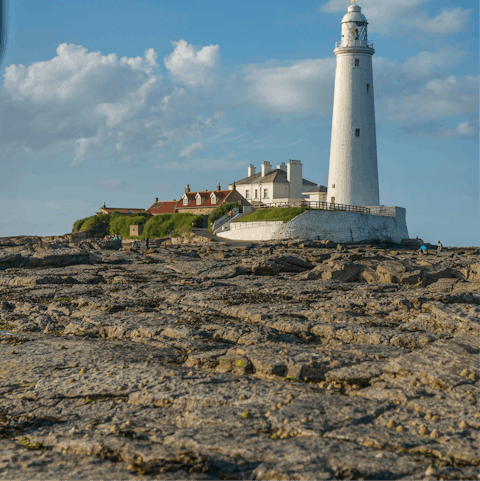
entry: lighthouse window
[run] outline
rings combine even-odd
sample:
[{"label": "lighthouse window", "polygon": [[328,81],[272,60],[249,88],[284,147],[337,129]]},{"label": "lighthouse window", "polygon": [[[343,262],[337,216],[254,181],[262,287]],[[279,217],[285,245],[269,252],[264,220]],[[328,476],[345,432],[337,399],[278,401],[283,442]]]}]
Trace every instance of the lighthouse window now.
[{"label": "lighthouse window", "polygon": [[360,137],[360,129],[356,129],[355,132],[355,136],[356,138]]},{"label": "lighthouse window", "polygon": [[354,65],[355,67],[359,67],[359,59],[355,59],[354,61]]},{"label": "lighthouse window", "polygon": [[366,92],[369,93],[370,87],[370,85],[368,84],[366,84]]}]

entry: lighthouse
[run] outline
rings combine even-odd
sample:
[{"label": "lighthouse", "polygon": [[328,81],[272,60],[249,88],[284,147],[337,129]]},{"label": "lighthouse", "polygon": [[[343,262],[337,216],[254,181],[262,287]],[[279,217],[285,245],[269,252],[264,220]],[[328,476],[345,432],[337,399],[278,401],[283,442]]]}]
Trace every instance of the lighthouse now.
[{"label": "lighthouse", "polygon": [[343,18],[341,24],[341,42],[337,42],[334,51],[336,58],[336,66],[333,113],[327,194],[327,202],[359,206],[379,206],[379,194],[373,82],[372,57],[374,53],[373,42],[368,42],[366,17],[361,13],[361,7],[355,4],[348,7],[348,12]]}]

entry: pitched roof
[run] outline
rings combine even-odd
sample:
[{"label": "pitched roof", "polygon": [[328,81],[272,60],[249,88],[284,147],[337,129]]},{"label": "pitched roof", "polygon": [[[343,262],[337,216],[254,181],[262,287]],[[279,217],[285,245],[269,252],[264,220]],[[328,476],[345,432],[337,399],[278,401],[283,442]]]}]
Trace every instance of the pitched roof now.
[{"label": "pitched roof", "polygon": [[[289,183],[287,179],[287,172],[281,169],[273,169],[264,177],[262,177],[262,173],[260,172],[235,182],[236,185],[248,184],[269,183]],[[308,185],[315,186],[318,185],[314,183],[303,178],[303,185]]]},{"label": "pitched roof", "polygon": [[166,213],[171,214],[175,213],[175,207],[177,203],[176,199],[173,201],[165,201],[155,202],[152,206],[147,209],[148,212],[155,215],[162,214]]},{"label": "pitched roof", "polygon": [[110,214],[116,211],[122,214],[131,214],[144,213],[148,212],[144,209],[132,208],[112,208],[102,207],[101,206],[100,211],[104,213]]},{"label": "pitched roof", "polygon": [[[225,202],[228,197],[233,191],[231,190],[215,190],[213,191],[205,191],[191,192],[185,193],[182,197],[176,204],[176,208],[188,208],[211,207],[216,207],[220,205]],[[217,198],[217,201],[214,205],[210,196],[212,192],[214,193]],[[202,200],[201,204],[196,204],[196,195],[199,194]],[[186,205],[183,204],[183,197],[186,195],[189,200],[188,204]]]},{"label": "pitched roof", "polygon": [[327,192],[327,190],[326,186],[321,185],[316,187],[315,187],[309,190],[302,192],[304,193],[308,193],[323,192]]}]

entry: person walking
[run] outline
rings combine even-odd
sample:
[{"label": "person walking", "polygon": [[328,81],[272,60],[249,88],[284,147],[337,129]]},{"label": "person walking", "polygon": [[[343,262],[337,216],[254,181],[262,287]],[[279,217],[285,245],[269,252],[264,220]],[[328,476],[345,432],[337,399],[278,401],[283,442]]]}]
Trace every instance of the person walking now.
[{"label": "person walking", "polygon": [[442,253],[443,251],[443,246],[440,241],[437,241],[438,244],[437,253],[436,255],[438,255]]},{"label": "person walking", "polygon": [[132,242],[132,248],[135,249],[136,247],[136,242],[134,239]]},{"label": "person walking", "polygon": [[145,239],[145,247],[148,251],[149,247],[149,239],[147,236]]},{"label": "person walking", "polygon": [[228,214],[230,218],[232,217],[233,213],[233,212],[231,209]]}]

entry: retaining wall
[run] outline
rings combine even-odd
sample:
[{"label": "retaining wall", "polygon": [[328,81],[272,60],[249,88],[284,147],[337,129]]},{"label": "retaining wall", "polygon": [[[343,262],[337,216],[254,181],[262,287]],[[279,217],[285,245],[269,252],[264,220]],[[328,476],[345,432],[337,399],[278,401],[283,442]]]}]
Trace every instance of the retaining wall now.
[{"label": "retaining wall", "polygon": [[286,239],[293,238],[329,240],[339,242],[353,242],[376,239],[398,243],[409,237],[406,222],[406,209],[399,207],[388,207],[389,212],[394,213],[394,217],[340,211],[308,210],[285,224],[275,232],[271,239]]},{"label": "retaining wall", "polygon": [[280,228],[285,225],[282,221],[259,221],[255,222],[246,222],[230,223],[230,230],[222,232],[218,232],[216,235],[223,238],[233,240],[245,240],[249,241],[270,240],[273,238],[273,234]]},{"label": "retaining wall", "polygon": [[408,232],[406,222],[406,209],[399,207],[386,208],[394,217],[340,211],[308,210],[287,223],[277,222],[266,222],[232,223],[230,231],[222,232],[219,236],[233,240],[245,240],[252,241],[256,240],[291,239],[331,240],[335,242],[354,242],[377,239],[401,244],[402,239],[408,239]]}]

